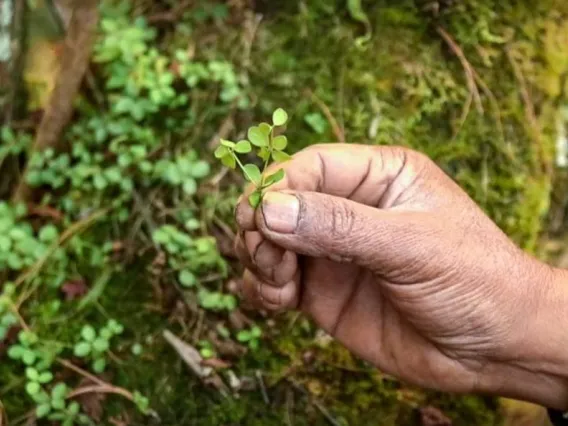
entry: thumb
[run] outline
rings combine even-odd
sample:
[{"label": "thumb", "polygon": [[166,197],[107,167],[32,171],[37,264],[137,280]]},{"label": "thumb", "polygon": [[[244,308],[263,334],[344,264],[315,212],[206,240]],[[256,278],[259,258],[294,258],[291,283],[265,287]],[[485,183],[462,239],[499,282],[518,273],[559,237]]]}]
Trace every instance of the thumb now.
[{"label": "thumb", "polygon": [[385,261],[390,251],[387,246],[399,241],[397,234],[404,232],[404,228],[394,213],[357,203],[347,199],[314,192],[267,192],[264,197],[261,208],[257,210],[255,220],[258,228],[266,238],[282,248],[307,256],[319,258],[326,258],[336,262],[350,262],[374,270]]}]

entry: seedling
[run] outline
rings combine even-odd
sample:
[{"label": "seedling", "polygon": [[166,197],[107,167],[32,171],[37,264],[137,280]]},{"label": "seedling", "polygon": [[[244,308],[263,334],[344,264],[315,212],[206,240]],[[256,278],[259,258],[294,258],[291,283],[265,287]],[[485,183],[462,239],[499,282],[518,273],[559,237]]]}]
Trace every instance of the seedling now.
[{"label": "seedling", "polygon": [[[238,166],[242,171],[246,180],[252,183],[255,188],[254,192],[249,196],[248,201],[253,208],[257,208],[260,204],[265,193],[268,188],[282,180],[285,176],[284,170],[280,169],[274,173],[269,175],[267,171],[271,161],[284,162],[292,158],[284,151],[289,143],[285,135],[275,135],[275,130],[284,126],[288,121],[288,114],[280,108],[273,113],[272,124],[262,123],[258,126],[251,127],[248,131],[248,140],[242,140],[236,143],[228,140],[221,139],[221,144],[215,152],[215,156],[227,167],[234,169]],[[238,154],[250,154],[256,146],[256,155],[264,163],[262,172],[256,164],[250,163],[243,164]]]},{"label": "seedling", "polygon": [[262,336],[262,330],[258,326],[254,326],[249,330],[241,330],[237,335],[237,340],[242,343],[246,343],[251,350],[256,350],[259,346],[259,341]]}]

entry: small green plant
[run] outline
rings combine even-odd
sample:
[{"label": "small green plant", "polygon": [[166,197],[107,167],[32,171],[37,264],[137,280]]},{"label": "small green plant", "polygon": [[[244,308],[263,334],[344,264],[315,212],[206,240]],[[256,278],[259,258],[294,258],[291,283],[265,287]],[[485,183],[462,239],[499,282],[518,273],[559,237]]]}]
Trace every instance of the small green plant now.
[{"label": "small green plant", "polygon": [[200,353],[201,355],[204,359],[208,359],[212,358],[216,356],[215,350],[213,346],[210,341],[205,340],[201,341],[200,341],[198,345],[200,349]]},{"label": "small green plant", "polygon": [[[291,158],[285,151],[288,144],[286,136],[280,134],[276,136],[275,131],[287,124],[289,115],[283,109],[279,108],[273,113],[272,124],[262,123],[258,126],[251,127],[248,131],[248,140],[243,140],[236,143],[222,139],[221,144],[215,152],[215,156],[227,167],[234,169],[238,166],[242,171],[245,178],[255,186],[255,190],[249,197],[249,203],[255,209],[260,205],[266,189],[282,180],[285,176],[284,170],[280,169],[272,174],[268,175],[267,171],[271,161],[280,162],[286,161]],[[254,145],[257,149],[257,157],[264,162],[262,172],[256,164],[250,163],[243,164],[238,154],[250,154],[253,150]]]},{"label": "small green plant", "polygon": [[258,326],[254,326],[248,330],[241,330],[237,335],[237,340],[242,343],[246,343],[251,350],[255,350],[258,349],[259,345],[260,338],[262,337],[262,330]]},{"label": "small green plant", "polygon": [[87,415],[80,413],[80,407],[79,403],[75,401],[67,403],[66,399],[69,393],[69,389],[65,383],[57,383],[49,393],[42,390],[37,392],[33,398],[37,405],[35,411],[37,418],[41,419],[46,418],[51,421],[58,421],[62,426],[85,425],[93,424]]},{"label": "small green plant", "polygon": [[110,342],[113,337],[122,334],[124,327],[115,320],[109,320],[106,326],[97,333],[94,327],[90,325],[86,325],[82,328],[79,341],[74,347],[74,355],[81,358],[90,358],[92,362],[92,370],[98,373],[102,373],[106,367],[106,361],[105,356],[110,348]]}]

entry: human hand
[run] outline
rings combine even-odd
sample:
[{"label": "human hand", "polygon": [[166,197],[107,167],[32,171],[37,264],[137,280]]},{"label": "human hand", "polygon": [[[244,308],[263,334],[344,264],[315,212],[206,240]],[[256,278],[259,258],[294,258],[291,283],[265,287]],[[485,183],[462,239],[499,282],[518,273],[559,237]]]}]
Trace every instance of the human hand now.
[{"label": "human hand", "polygon": [[260,207],[254,211],[244,197],[237,207],[237,221],[241,231],[236,243],[238,255],[246,268],[242,293],[255,307],[273,310],[299,309],[354,353],[391,375],[413,384],[446,391],[488,393],[528,400],[557,408],[565,408],[568,403],[566,332],[555,327],[558,315],[568,321],[564,274],[523,253],[507,237],[458,186],[425,156],[403,148],[334,144],[314,146],[301,152],[285,165],[286,178],[267,193]]}]

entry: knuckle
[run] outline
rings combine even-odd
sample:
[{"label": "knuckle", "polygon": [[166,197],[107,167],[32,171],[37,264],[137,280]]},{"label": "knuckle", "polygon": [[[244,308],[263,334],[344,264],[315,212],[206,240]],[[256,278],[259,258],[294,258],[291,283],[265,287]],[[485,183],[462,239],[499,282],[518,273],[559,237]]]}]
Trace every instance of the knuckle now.
[{"label": "knuckle", "polygon": [[343,243],[348,237],[352,235],[355,227],[356,221],[355,213],[345,203],[333,201],[329,207],[330,221],[329,221],[331,229],[330,230],[332,238],[339,243]]}]

